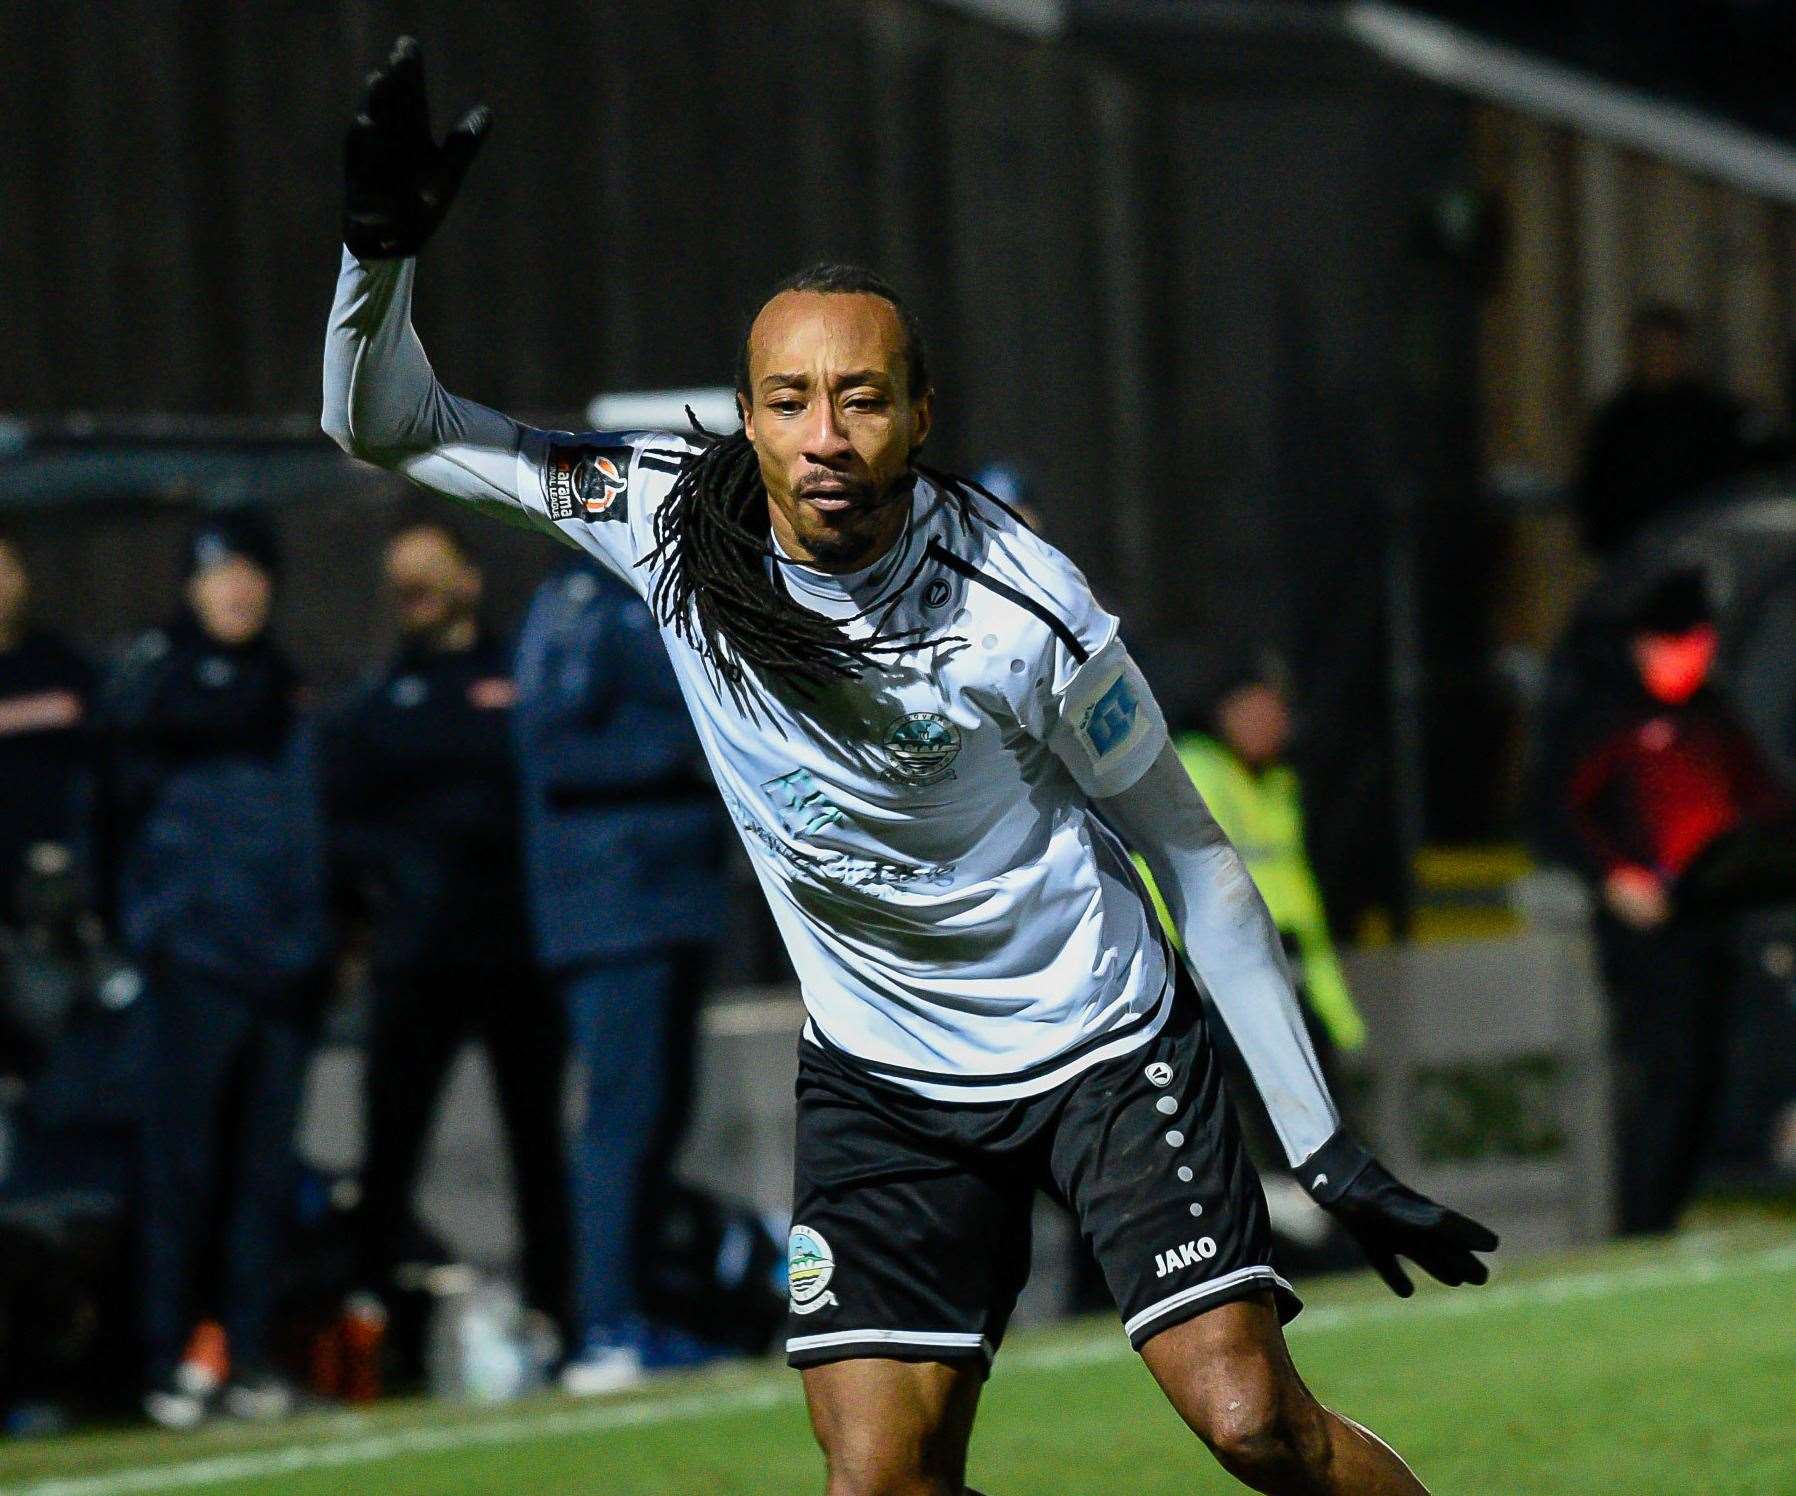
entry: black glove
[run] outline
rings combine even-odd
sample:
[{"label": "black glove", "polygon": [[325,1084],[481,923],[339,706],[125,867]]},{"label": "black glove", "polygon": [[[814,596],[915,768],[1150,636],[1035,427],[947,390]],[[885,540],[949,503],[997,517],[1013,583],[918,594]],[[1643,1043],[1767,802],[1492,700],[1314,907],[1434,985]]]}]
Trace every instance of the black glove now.
[{"label": "black glove", "polygon": [[1489,1267],[1473,1253],[1494,1251],[1499,1244],[1496,1233],[1402,1185],[1343,1129],[1302,1164],[1297,1175],[1307,1192],[1353,1236],[1371,1263],[1395,1294],[1408,1298],[1415,1288],[1396,1258],[1405,1255],[1439,1281],[1452,1286],[1487,1283]]},{"label": "black glove", "polygon": [[400,37],[385,66],[369,74],[364,104],[348,130],[345,143],[346,198],[343,234],[345,244],[359,260],[415,256],[445,215],[466,171],[491,125],[491,112],[481,105],[461,116],[439,147],[431,133],[420,49],[414,38]]}]

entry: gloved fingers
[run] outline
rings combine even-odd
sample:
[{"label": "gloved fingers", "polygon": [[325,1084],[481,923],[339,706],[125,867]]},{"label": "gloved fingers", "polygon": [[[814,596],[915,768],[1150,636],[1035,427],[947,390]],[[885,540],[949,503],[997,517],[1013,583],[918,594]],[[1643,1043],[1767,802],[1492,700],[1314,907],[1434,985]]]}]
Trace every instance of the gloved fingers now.
[{"label": "gloved fingers", "polygon": [[358,113],[346,132],[344,146],[346,174],[351,181],[363,180],[377,157],[378,144],[373,120],[366,113]]},{"label": "gloved fingers", "polygon": [[1468,1251],[1491,1251],[1497,1248],[1498,1236],[1481,1224],[1393,1180],[1375,1198],[1376,1207],[1388,1217],[1418,1231]]},{"label": "gloved fingers", "polygon": [[409,35],[401,35],[396,40],[387,60],[386,69],[405,87],[423,90],[423,70],[421,48],[417,40]]},{"label": "gloved fingers", "polygon": [[1394,1254],[1381,1246],[1375,1247],[1362,1242],[1362,1246],[1370,1263],[1394,1294],[1401,1298],[1408,1298],[1414,1294],[1414,1285],[1398,1262]]},{"label": "gloved fingers", "polygon": [[1469,1251],[1487,1252],[1497,1250],[1499,1243],[1499,1235],[1480,1223],[1449,1208],[1439,1207],[1441,1219],[1436,1232],[1441,1238]]},{"label": "gloved fingers", "polygon": [[479,105],[468,111],[452,126],[443,143],[441,157],[443,163],[450,173],[452,184],[458,184],[477,153],[491,127],[493,118],[492,112],[486,105]]},{"label": "gloved fingers", "polygon": [[397,41],[388,60],[386,71],[392,81],[394,114],[407,131],[425,139],[430,135],[427,96],[424,79],[421,49],[415,38],[402,35]]},{"label": "gloved fingers", "polygon": [[368,116],[378,131],[387,132],[395,130],[398,125],[398,94],[391,69],[383,66],[372,71],[367,75],[365,96],[361,112]]},{"label": "gloved fingers", "polygon": [[1457,1287],[1469,1281],[1480,1268],[1476,1259],[1465,1253],[1442,1247],[1436,1242],[1422,1242],[1406,1245],[1399,1249],[1420,1268],[1438,1281],[1448,1286]]},{"label": "gloved fingers", "polygon": [[1488,1266],[1482,1259],[1463,1247],[1445,1230],[1437,1228],[1425,1231],[1411,1231],[1389,1241],[1391,1248],[1414,1261],[1417,1265],[1441,1282],[1450,1286],[1487,1283],[1490,1275]]},{"label": "gloved fingers", "polygon": [[491,124],[491,111],[480,105],[463,116],[450,131],[432,166],[419,183],[419,199],[434,221],[446,210]]}]

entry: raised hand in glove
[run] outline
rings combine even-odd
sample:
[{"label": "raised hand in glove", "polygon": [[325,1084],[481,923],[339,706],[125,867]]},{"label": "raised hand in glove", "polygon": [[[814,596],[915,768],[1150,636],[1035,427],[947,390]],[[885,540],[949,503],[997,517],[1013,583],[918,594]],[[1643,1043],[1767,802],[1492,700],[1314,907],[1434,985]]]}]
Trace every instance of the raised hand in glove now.
[{"label": "raised hand in glove", "polygon": [[345,144],[346,197],[343,235],[345,244],[359,260],[416,256],[442,219],[491,124],[491,112],[483,105],[470,110],[457,121],[439,146],[430,128],[420,48],[414,38],[400,37],[385,65],[370,74],[362,107],[349,128]]},{"label": "raised hand in glove", "polygon": [[1414,1285],[1396,1259],[1405,1256],[1441,1282],[1453,1286],[1488,1282],[1489,1267],[1473,1253],[1495,1251],[1499,1237],[1483,1225],[1432,1201],[1399,1182],[1345,1131],[1340,1131],[1305,1161],[1296,1172],[1306,1191],[1352,1235],[1387,1285],[1401,1298],[1413,1295]]}]

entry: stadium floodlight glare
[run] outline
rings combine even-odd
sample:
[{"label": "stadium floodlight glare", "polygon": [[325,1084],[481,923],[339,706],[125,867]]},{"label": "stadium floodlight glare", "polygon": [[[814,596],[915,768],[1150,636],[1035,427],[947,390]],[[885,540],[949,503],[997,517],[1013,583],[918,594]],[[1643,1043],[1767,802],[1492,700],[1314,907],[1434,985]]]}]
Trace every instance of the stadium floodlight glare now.
[{"label": "stadium floodlight glare", "polygon": [[734,390],[727,386],[680,389],[620,392],[595,395],[586,408],[587,423],[595,431],[688,431],[687,406],[706,429],[722,434],[734,431],[741,425]]}]

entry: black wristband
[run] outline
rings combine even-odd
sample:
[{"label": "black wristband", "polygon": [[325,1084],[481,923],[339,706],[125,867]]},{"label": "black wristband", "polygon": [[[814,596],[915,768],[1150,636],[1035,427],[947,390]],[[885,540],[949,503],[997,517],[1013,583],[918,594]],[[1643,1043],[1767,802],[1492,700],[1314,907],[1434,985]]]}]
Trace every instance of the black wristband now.
[{"label": "black wristband", "polygon": [[1299,1181],[1312,1198],[1324,1206],[1337,1202],[1352,1184],[1373,1162],[1373,1156],[1343,1127],[1303,1162],[1295,1172]]}]

